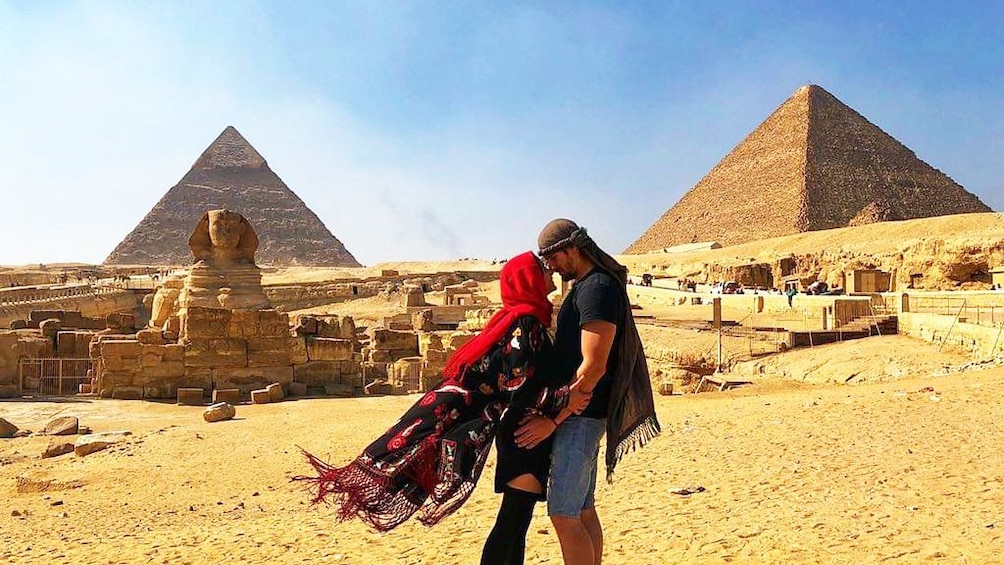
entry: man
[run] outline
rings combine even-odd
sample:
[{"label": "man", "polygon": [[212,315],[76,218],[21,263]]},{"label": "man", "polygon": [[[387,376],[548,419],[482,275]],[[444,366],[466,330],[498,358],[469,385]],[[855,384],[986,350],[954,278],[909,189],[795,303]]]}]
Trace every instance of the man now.
[{"label": "man", "polygon": [[568,219],[557,219],[545,226],[538,239],[541,257],[566,281],[575,281],[558,314],[555,341],[555,369],[572,383],[570,395],[589,397],[589,403],[579,416],[566,411],[553,420],[541,417],[529,420],[517,433],[517,445],[531,448],[555,432],[548,500],[548,512],[557,533],[565,565],[600,565],[603,551],[603,534],[594,499],[600,440],[605,433],[608,437],[605,459],[608,482],[612,477],[613,469],[625,452],[650,441],[659,431],[644,352],[634,323],[626,290],[627,269],[598,247],[583,229]]}]

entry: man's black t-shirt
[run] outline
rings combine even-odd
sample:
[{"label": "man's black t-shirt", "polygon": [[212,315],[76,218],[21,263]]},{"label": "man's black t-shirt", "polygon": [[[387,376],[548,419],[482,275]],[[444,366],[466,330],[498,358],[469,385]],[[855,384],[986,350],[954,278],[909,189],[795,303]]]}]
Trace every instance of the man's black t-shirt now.
[{"label": "man's black t-shirt", "polygon": [[[620,283],[611,275],[599,269],[594,269],[580,280],[576,281],[568,295],[564,300],[558,315],[554,349],[556,363],[561,374],[570,382],[575,378],[575,374],[583,359],[581,347],[581,329],[584,324],[596,321],[605,321],[617,325],[617,331],[607,363],[607,374],[617,363],[617,344],[621,335],[626,309]],[[595,387],[590,403],[581,416],[593,418],[605,418],[607,414],[612,377],[605,373]]]}]

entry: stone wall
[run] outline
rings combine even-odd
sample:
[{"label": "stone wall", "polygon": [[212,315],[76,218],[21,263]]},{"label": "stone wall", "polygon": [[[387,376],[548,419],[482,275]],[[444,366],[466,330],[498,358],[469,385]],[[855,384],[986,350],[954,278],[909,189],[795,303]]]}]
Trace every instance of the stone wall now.
[{"label": "stone wall", "polygon": [[121,290],[102,290],[97,292],[47,299],[41,299],[30,302],[8,305],[0,305],[0,325],[5,327],[15,320],[27,320],[32,311],[47,310],[79,311],[83,316],[101,318],[111,313],[126,312],[133,312],[141,300],[133,293]]},{"label": "stone wall", "polygon": [[904,313],[899,314],[899,333],[917,338],[937,344],[941,344],[966,353],[974,359],[989,359],[1001,353],[1004,345],[1004,337],[1000,327],[983,326],[964,322],[955,322],[954,316],[931,314]]}]

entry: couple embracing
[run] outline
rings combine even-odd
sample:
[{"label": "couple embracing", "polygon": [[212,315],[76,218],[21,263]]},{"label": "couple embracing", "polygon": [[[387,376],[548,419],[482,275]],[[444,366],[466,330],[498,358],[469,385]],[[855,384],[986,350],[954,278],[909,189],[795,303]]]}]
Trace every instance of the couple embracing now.
[{"label": "couple embracing", "polygon": [[[346,466],[335,467],[307,454],[318,475],[306,478],[315,488],[315,500],[336,503],[339,519],[359,518],[380,531],[388,531],[414,515],[424,524],[432,526],[456,510],[470,497],[494,442],[497,449],[495,491],[504,494],[499,513],[482,551],[481,564],[523,564],[526,534],[536,502],[545,500],[566,565],[601,564],[604,538],[594,499],[601,437],[606,436],[605,469],[609,481],[617,463],[628,450],[646,443],[659,433],[645,357],[626,293],[627,271],[571,220],[559,219],[548,223],[538,237],[539,257],[528,251],[509,260],[499,275],[503,308],[493,316],[481,333],[453,354],[444,369],[444,380],[409,409],[398,422]],[[549,333],[553,307],[546,295],[555,290],[552,273],[575,283],[559,310],[553,342]]]}]

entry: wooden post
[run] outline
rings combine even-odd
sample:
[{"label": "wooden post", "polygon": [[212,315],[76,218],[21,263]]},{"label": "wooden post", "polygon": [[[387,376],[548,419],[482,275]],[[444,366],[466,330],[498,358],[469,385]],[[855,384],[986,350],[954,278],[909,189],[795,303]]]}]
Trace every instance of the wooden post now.
[{"label": "wooden post", "polygon": [[717,357],[716,372],[721,372],[723,361],[722,326],[722,300],[719,296],[713,299],[713,328],[717,330]]}]

